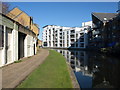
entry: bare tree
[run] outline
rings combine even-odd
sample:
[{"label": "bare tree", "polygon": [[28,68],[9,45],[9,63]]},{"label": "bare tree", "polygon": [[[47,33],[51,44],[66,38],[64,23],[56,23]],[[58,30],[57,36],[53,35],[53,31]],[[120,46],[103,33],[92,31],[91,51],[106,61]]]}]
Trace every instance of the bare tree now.
[{"label": "bare tree", "polygon": [[3,14],[7,14],[9,10],[9,5],[10,7],[9,3],[5,2],[0,2],[0,10]]}]

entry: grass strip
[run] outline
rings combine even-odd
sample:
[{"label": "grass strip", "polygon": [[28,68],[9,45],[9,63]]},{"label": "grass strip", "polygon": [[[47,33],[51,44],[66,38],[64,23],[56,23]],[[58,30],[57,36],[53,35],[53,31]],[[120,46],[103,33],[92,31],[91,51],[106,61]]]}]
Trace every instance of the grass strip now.
[{"label": "grass strip", "polygon": [[70,76],[66,62],[65,58],[59,53],[53,50],[50,50],[49,53],[49,55],[43,63],[44,64],[42,64],[28,76],[28,78],[20,84],[17,88],[72,88],[73,86],[72,87],[72,82],[70,78]]}]

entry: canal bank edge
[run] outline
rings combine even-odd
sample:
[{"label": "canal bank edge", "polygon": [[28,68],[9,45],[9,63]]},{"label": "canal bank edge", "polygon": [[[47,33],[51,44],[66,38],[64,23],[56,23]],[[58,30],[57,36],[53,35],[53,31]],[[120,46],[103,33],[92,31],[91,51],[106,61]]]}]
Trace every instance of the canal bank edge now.
[{"label": "canal bank edge", "polygon": [[73,88],[78,88],[76,89],[81,90],[77,80],[73,71],[69,63],[67,61],[66,63],[68,67],[68,70],[70,74],[70,77],[72,81]]}]

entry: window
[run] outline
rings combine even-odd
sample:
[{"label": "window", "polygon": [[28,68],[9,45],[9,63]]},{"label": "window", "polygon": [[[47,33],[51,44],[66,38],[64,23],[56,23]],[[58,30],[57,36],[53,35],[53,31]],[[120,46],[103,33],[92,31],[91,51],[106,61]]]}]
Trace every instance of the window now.
[{"label": "window", "polygon": [[80,38],[80,42],[84,42],[84,38]]},{"label": "window", "polygon": [[59,30],[62,31],[62,29]]},{"label": "window", "polygon": [[78,47],[78,44],[76,42],[76,47]]},{"label": "window", "polygon": [[81,43],[80,47],[84,47],[84,45],[85,44]]},{"label": "window", "polygon": [[0,25],[0,47],[4,47],[4,34],[3,27],[4,26]]},{"label": "window", "polygon": [[67,34],[69,34],[69,31],[67,31]]},{"label": "window", "polygon": [[74,47],[74,44],[71,44],[71,47]]},{"label": "window", "polygon": [[71,33],[75,33],[75,30],[71,30]]},{"label": "window", "polygon": [[44,42],[44,46],[47,46],[47,42]]}]

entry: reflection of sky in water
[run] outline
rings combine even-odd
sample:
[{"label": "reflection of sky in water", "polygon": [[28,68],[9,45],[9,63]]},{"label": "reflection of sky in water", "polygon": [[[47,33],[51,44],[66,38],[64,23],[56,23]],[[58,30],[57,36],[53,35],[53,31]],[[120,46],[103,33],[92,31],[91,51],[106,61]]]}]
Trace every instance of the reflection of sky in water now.
[{"label": "reflection of sky in water", "polygon": [[79,84],[81,88],[92,88],[92,77],[88,76],[85,76],[81,73],[83,72],[75,72],[75,74],[77,78]]}]

